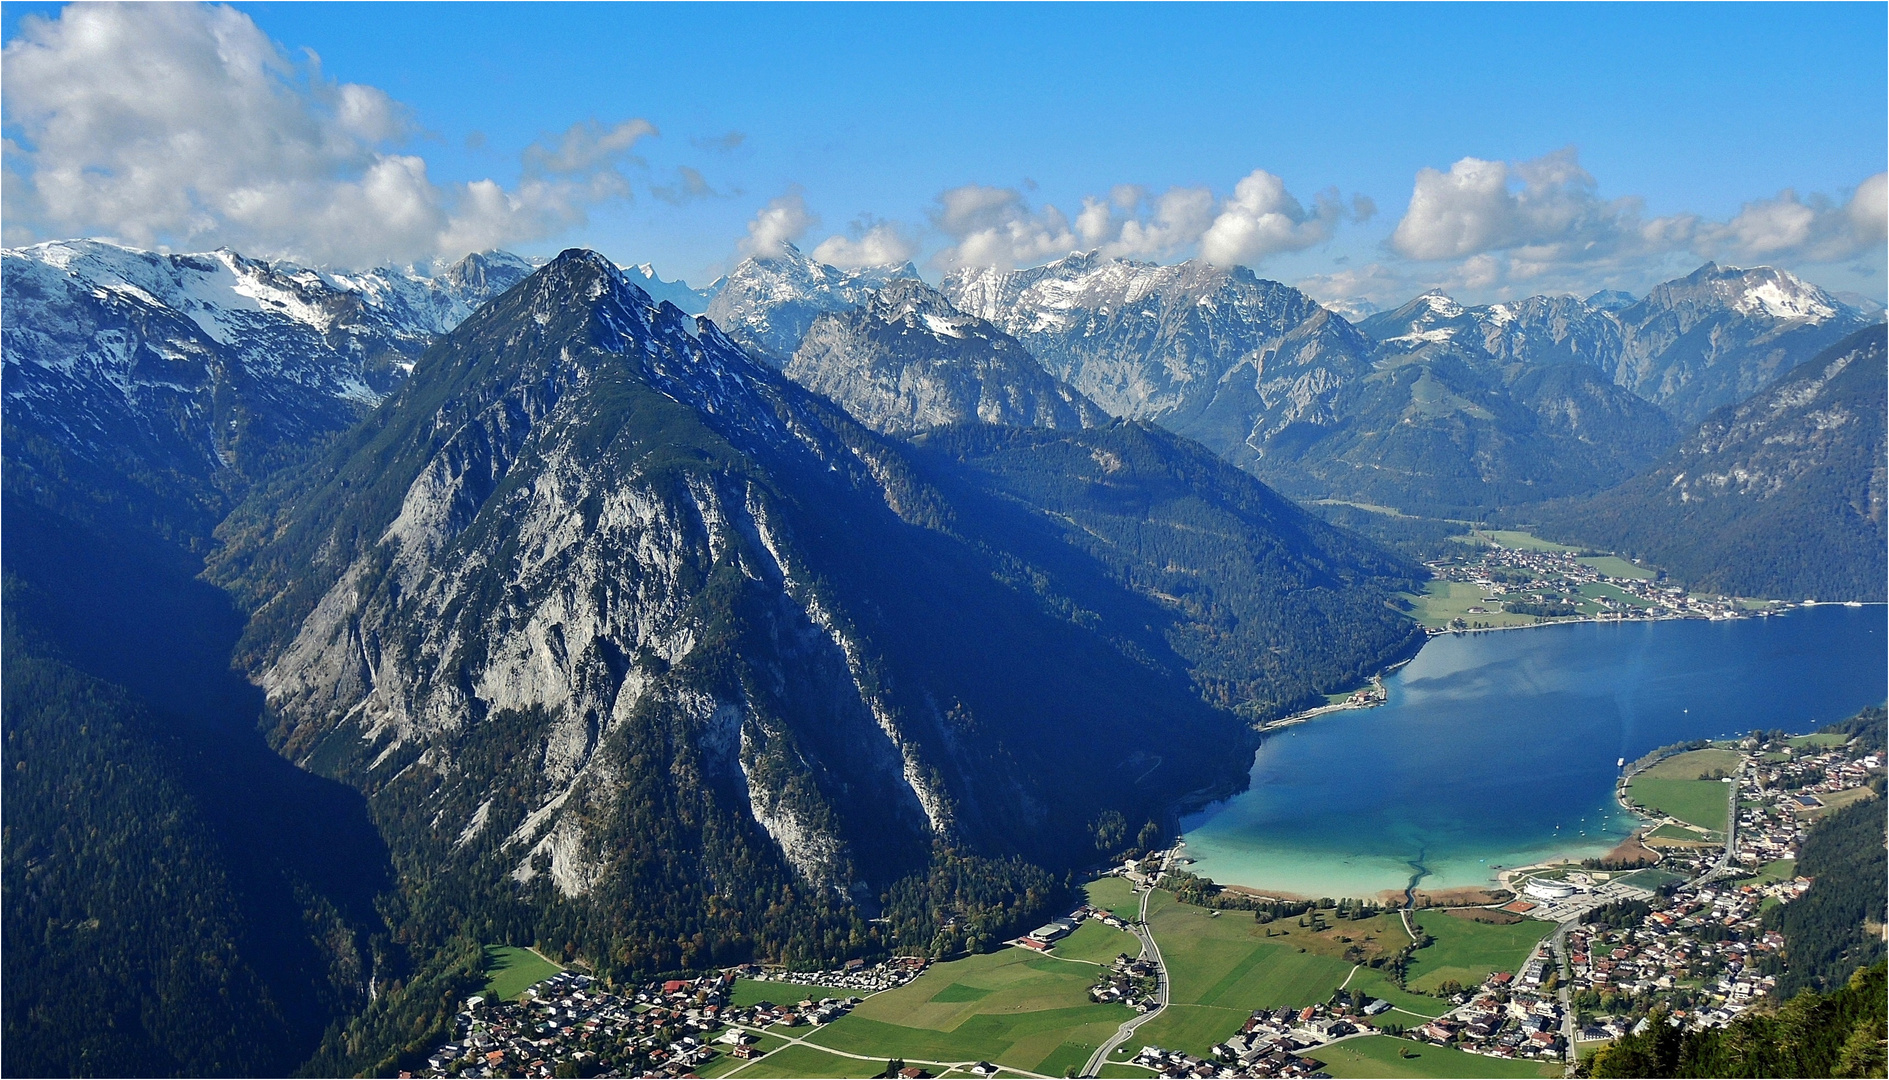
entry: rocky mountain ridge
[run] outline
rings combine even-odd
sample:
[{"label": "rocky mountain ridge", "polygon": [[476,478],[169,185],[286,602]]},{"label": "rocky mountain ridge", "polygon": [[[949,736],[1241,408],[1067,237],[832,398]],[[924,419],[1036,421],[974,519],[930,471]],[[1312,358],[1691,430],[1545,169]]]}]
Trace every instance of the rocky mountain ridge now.
[{"label": "rocky mountain ridge", "polygon": [[789,242],[773,255],[748,257],[722,279],[705,315],[733,339],[754,350],[773,366],[780,367],[794,354],[815,319],[823,313],[844,310],[865,302],[873,291],[896,279],[920,277],[912,263],[844,269],[814,261]]},{"label": "rocky mountain ridge", "polygon": [[783,371],[789,378],[834,400],[868,427],[885,434],[906,435],[930,428],[965,422],[1053,428],[1077,428],[1107,422],[1108,414],[1048,372],[1013,338],[986,321],[961,312],[937,292],[916,279],[900,279],[877,290],[861,306],[817,317]]},{"label": "rocky mountain ridge", "polygon": [[1516,512],[1552,537],[1619,550],[1666,569],[1695,588],[1743,595],[1832,600],[1883,600],[1886,568],[1885,492],[1889,490],[1884,410],[1889,409],[1889,359],[1885,355],[1885,329],[1880,325],[1855,332],[1745,401],[1716,411],[1645,474],[1590,498]]}]

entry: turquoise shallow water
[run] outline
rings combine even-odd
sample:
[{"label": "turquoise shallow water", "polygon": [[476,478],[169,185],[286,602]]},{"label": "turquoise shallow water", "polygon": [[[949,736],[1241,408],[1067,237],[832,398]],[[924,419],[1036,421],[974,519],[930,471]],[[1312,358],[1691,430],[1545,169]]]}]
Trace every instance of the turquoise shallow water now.
[{"label": "turquoise shallow water", "polygon": [[1317,719],[1270,736],[1255,755],[1248,791],[1182,819],[1192,869],[1217,881],[1316,896],[1364,896],[1404,887],[1420,873],[1424,889],[1492,883],[1495,867],[1603,852],[1630,832],[1633,822],[1612,799],[1616,762],[1672,742],[1776,728],[1802,731],[1849,716],[1889,694],[1885,607],[1804,609],[1770,619],[1571,625],[1433,638],[1412,662],[1387,679],[1386,705]]}]

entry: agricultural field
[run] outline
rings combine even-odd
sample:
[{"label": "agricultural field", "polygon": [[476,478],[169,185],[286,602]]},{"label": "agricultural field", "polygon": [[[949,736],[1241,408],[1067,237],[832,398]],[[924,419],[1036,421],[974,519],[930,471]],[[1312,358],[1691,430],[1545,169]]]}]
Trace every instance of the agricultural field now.
[{"label": "agricultural field", "polygon": [[1162,1046],[1200,1055],[1238,1029],[1254,1009],[1305,1005],[1323,1001],[1349,977],[1353,985],[1395,1003],[1434,1004],[1426,1015],[1441,1015],[1446,1005],[1404,993],[1373,969],[1360,967],[1354,975],[1357,960],[1398,951],[1410,941],[1396,915],[1361,920],[1329,919],[1326,930],[1299,926],[1295,918],[1259,925],[1248,912],[1226,911],[1216,916],[1207,910],[1175,902],[1167,893],[1158,893],[1150,906],[1149,925],[1169,970],[1172,1004],[1164,1013],[1137,1031],[1137,1043]]},{"label": "agricultural field", "polygon": [[1028,1071],[1059,1076],[1086,1063],[1089,1054],[1132,1014],[1124,1005],[1091,1003],[1086,992],[1096,976],[1095,965],[1045,956],[1026,949],[1011,948],[936,965],[909,985],[873,996],[841,1019],[806,1036],[808,1042],[841,1051],[878,1057],[881,1069],[887,1056],[946,1062],[988,1061]]},{"label": "agricultural field", "polygon": [[1103,965],[1112,964],[1118,955],[1125,953],[1132,958],[1140,955],[1141,941],[1136,935],[1115,929],[1093,920],[1087,920],[1074,932],[1054,945],[1051,955],[1064,959],[1085,961]]},{"label": "agricultural field", "polygon": [[1595,557],[1581,557],[1576,561],[1593,568],[1601,574],[1611,578],[1624,578],[1644,580],[1652,579],[1656,576],[1654,572],[1617,556],[1599,556]]},{"label": "agricultural field", "polygon": [[1084,887],[1089,905],[1107,910],[1119,917],[1133,921],[1139,918],[1140,898],[1129,881],[1119,877],[1103,877],[1089,883]]},{"label": "agricultural field", "polygon": [[740,1066],[714,1075],[747,1078],[832,1078],[838,1080],[880,1076],[885,1072],[885,1059],[863,1060],[827,1053],[802,1043],[787,1045],[750,1062],[742,1063],[732,1058],[719,1058],[716,1063],[733,1062]]},{"label": "agricultural field", "polygon": [[[1532,625],[1538,621],[1535,617],[1499,611],[1499,606],[1485,603],[1483,590],[1472,583],[1434,580],[1427,583],[1425,594],[1406,594],[1413,604],[1412,613],[1422,625],[1433,628],[1447,626],[1452,619],[1459,618],[1489,626],[1513,626]],[[1486,607],[1488,611],[1471,613],[1468,607]]]},{"label": "agricultural field", "polygon": [[1558,544],[1538,538],[1524,531],[1514,530],[1474,530],[1468,539],[1496,543],[1503,547],[1515,550],[1566,553],[1572,553],[1581,549]]},{"label": "agricultural field", "polygon": [[1537,920],[1501,925],[1451,917],[1441,911],[1429,910],[1413,913],[1412,922],[1435,939],[1433,944],[1414,953],[1406,975],[1409,988],[1425,993],[1452,979],[1468,987],[1478,984],[1495,971],[1517,971],[1537,943],[1554,931],[1553,924]]},{"label": "agricultural field", "polygon": [[1843,745],[1847,742],[1849,737],[1838,733],[1815,733],[1793,737],[1787,740],[1789,745],[1797,749],[1811,748],[1824,749]]},{"label": "agricultural field", "polygon": [[1823,816],[1850,804],[1872,797],[1872,790],[1867,787],[1856,787],[1833,793],[1821,793],[1816,796],[1824,805],[1820,808],[1807,812],[1812,816]]},{"label": "agricultural field", "polygon": [[536,983],[559,973],[563,968],[545,959],[530,949],[507,946],[487,945],[484,950],[485,966],[484,973],[489,979],[483,992],[486,996],[502,1000],[512,1000],[523,994],[525,990]]},{"label": "agricultural field", "polygon": [[1533,1062],[1508,1061],[1463,1052],[1459,1050],[1378,1035],[1349,1039],[1310,1051],[1311,1055],[1325,1064],[1324,1071],[1337,1078],[1367,1077],[1400,1078],[1465,1078],[1548,1077],[1561,1076],[1560,1067]]},{"label": "agricultural field", "polygon": [[1632,801],[1655,815],[1665,815],[1722,835],[1727,823],[1728,786],[1720,781],[1689,779],[1668,779],[1647,775],[1643,772],[1629,781],[1628,794]]},{"label": "agricultural field", "polygon": [[1660,761],[1635,775],[1652,778],[1684,780],[1715,779],[1735,773],[1742,759],[1737,751],[1726,749],[1702,749],[1677,754]]}]

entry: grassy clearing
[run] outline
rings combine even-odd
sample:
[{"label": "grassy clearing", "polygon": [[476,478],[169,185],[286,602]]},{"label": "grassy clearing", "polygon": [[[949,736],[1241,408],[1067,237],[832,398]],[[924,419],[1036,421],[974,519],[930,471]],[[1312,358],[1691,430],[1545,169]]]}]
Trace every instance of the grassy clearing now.
[{"label": "grassy clearing", "polygon": [[1628,793],[1631,800],[1655,814],[1668,816],[1722,835],[1727,823],[1728,786],[1720,781],[1665,779],[1641,773],[1629,782]]},{"label": "grassy clearing", "polygon": [[1788,745],[1798,749],[1811,748],[1825,749],[1843,745],[1847,742],[1849,737],[1838,733],[1813,733],[1788,739]]},{"label": "grassy clearing", "polygon": [[1325,930],[1299,926],[1294,918],[1261,925],[1244,913],[1228,912],[1214,918],[1204,909],[1176,903],[1162,892],[1150,906],[1149,927],[1161,949],[1171,982],[1171,1008],[1137,1031],[1139,1041],[1205,1055],[1210,1046],[1238,1030],[1254,1009],[1304,1006],[1325,1000],[1350,977],[1353,986],[1400,1005],[1429,1005],[1425,1015],[1438,1016],[1447,1008],[1443,1003],[1406,993],[1371,968],[1361,968],[1353,976],[1354,960],[1344,956],[1352,948],[1369,956],[1390,954],[1402,949],[1409,941],[1396,915],[1360,920],[1332,920]]},{"label": "grassy clearing", "polygon": [[1733,774],[1739,766],[1741,756],[1737,751],[1718,749],[1703,749],[1673,755],[1658,762],[1637,774],[1636,777],[1682,780],[1712,779]]},{"label": "grassy clearing", "polygon": [[1653,606],[1651,602],[1635,596],[1617,587],[1604,582],[1591,582],[1579,585],[1578,590],[1581,595],[1594,599],[1608,599],[1616,603],[1639,607],[1648,607]]},{"label": "grassy clearing", "polygon": [[1615,578],[1626,578],[1644,580],[1652,579],[1656,576],[1654,572],[1624,559],[1615,556],[1579,557],[1578,562],[1592,567],[1604,576]]},{"label": "grassy clearing", "polygon": [[[1325,1065],[1325,1071],[1334,1077],[1426,1078],[1431,1077],[1456,1078],[1549,1077],[1562,1075],[1559,1067],[1532,1062],[1513,1062],[1471,1054],[1458,1050],[1379,1035],[1353,1039],[1308,1051]],[[1402,1057],[1400,1050],[1413,1056]]]},{"label": "grassy clearing", "polygon": [[1754,884],[1763,885],[1793,879],[1796,875],[1796,864],[1794,859],[1779,859],[1765,864],[1757,869],[1756,875],[1753,879]]},{"label": "grassy clearing", "polygon": [[809,999],[817,1001],[829,997],[841,999],[860,994],[859,990],[837,987],[813,986],[780,982],[737,979],[731,993],[731,1003],[738,1008],[765,1001],[780,1004],[790,1004]]},{"label": "grassy clearing", "polygon": [[1084,922],[1077,930],[1054,946],[1053,955],[1067,959],[1084,960],[1100,964],[1112,964],[1119,954],[1125,953],[1132,958],[1139,955],[1141,947],[1140,939],[1132,934],[1090,920]]},{"label": "grassy clearing", "polygon": [[1472,530],[1471,539],[1494,544],[1515,550],[1571,553],[1581,549],[1547,541],[1524,531],[1514,530],[1479,530]]},{"label": "grassy clearing", "polygon": [[1618,880],[1633,887],[1655,890],[1666,884],[1685,880],[1684,876],[1653,868],[1638,870]]},{"label": "grassy clearing", "polygon": [[504,1000],[517,999],[531,986],[564,970],[529,949],[509,946],[486,945],[484,950],[485,962],[484,973],[489,977],[484,992],[486,996]]},{"label": "grassy clearing", "polygon": [[885,1060],[865,1061],[826,1053],[803,1044],[787,1046],[722,1075],[733,1075],[744,1078],[863,1078],[881,1075],[885,1069]]},{"label": "grassy clearing", "polygon": [[[1514,614],[1500,611],[1499,604],[1485,603],[1482,589],[1472,583],[1432,580],[1426,584],[1426,592],[1421,595],[1406,594],[1413,604],[1412,614],[1426,627],[1444,627],[1456,618],[1462,618],[1471,623],[1489,626],[1510,626],[1533,625],[1537,620],[1532,616]],[[1471,613],[1469,607],[1482,607],[1490,610]]]},{"label": "grassy clearing", "polygon": [[1397,1011],[1385,1015],[1384,1019],[1407,1026],[1421,1022],[1416,1016],[1435,1018],[1444,1015],[1451,1007],[1449,1003],[1441,999],[1408,991],[1398,986],[1381,969],[1361,968],[1352,975],[1347,989],[1354,991],[1361,991],[1373,997],[1388,1001]]},{"label": "grassy clearing", "polygon": [[1115,1078],[1115,1080],[1131,1080],[1135,1078],[1153,1077],[1159,1075],[1155,1071],[1124,1062],[1112,1062],[1103,1065],[1096,1075],[1101,1078]]},{"label": "grassy clearing", "polygon": [[1450,917],[1439,911],[1423,911],[1412,916],[1413,923],[1436,940],[1433,944],[1416,952],[1407,971],[1406,984],[1415,991],[1431,991],[1445,981],[1454,980],[1468,986],[1479,984],[1495,971],[1517,971],[1537,943],[1554,931],[1553,925],[1536,919],[1503,926]]},{"label": "grassy clearing", "polygon": [[1833,793],[1818,793],[1817,798],[1824,803],[1823,807],[1809,812],[1809,816],[1822,816],[1855,802],[1861,801],[1872,796],[1871,790],[1866,787],[1857,787]]},{"label": "grassy clearing", "polygon": [[1107,910],[1119,917],[1133,921],[1139,918],[1140,898],[1131,883],[1121,877],[1104,877],[1090,882],[1084,886],[1088,903],[1095,907]]},{"label": "grassy clearing", "polygon": [[840,1020],[807,1036],[808,1041],[854,1053],[945,1061],[987,1060],[1014,1068],[1057,1075],[1080,1065],[1131,1013],[1124,1005],[1095,1005],[1086,995],[1096,973],[1096,967],[1013,948],[935,966],[906,986],[871,997]]}]

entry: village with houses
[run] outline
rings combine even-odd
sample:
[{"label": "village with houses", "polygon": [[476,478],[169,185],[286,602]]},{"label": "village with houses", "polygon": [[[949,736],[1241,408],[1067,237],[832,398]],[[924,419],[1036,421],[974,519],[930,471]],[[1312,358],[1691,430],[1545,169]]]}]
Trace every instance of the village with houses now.
[{"label": "village with houses", "polygon": [[1426,562],[1435,579],[1427,596],[1420,598],[1418,614],[1430,634],[1506,628],[1566,620],[1613,621],[1683,618],[1722,620],[1773,615],[1800,605],[1786,601],[1750,601],[1722,595],[1695,594],[1619,557],[1583,552],[1534,540],[1524,534],[1494,533],[1496,539],[1451,558]]}]

